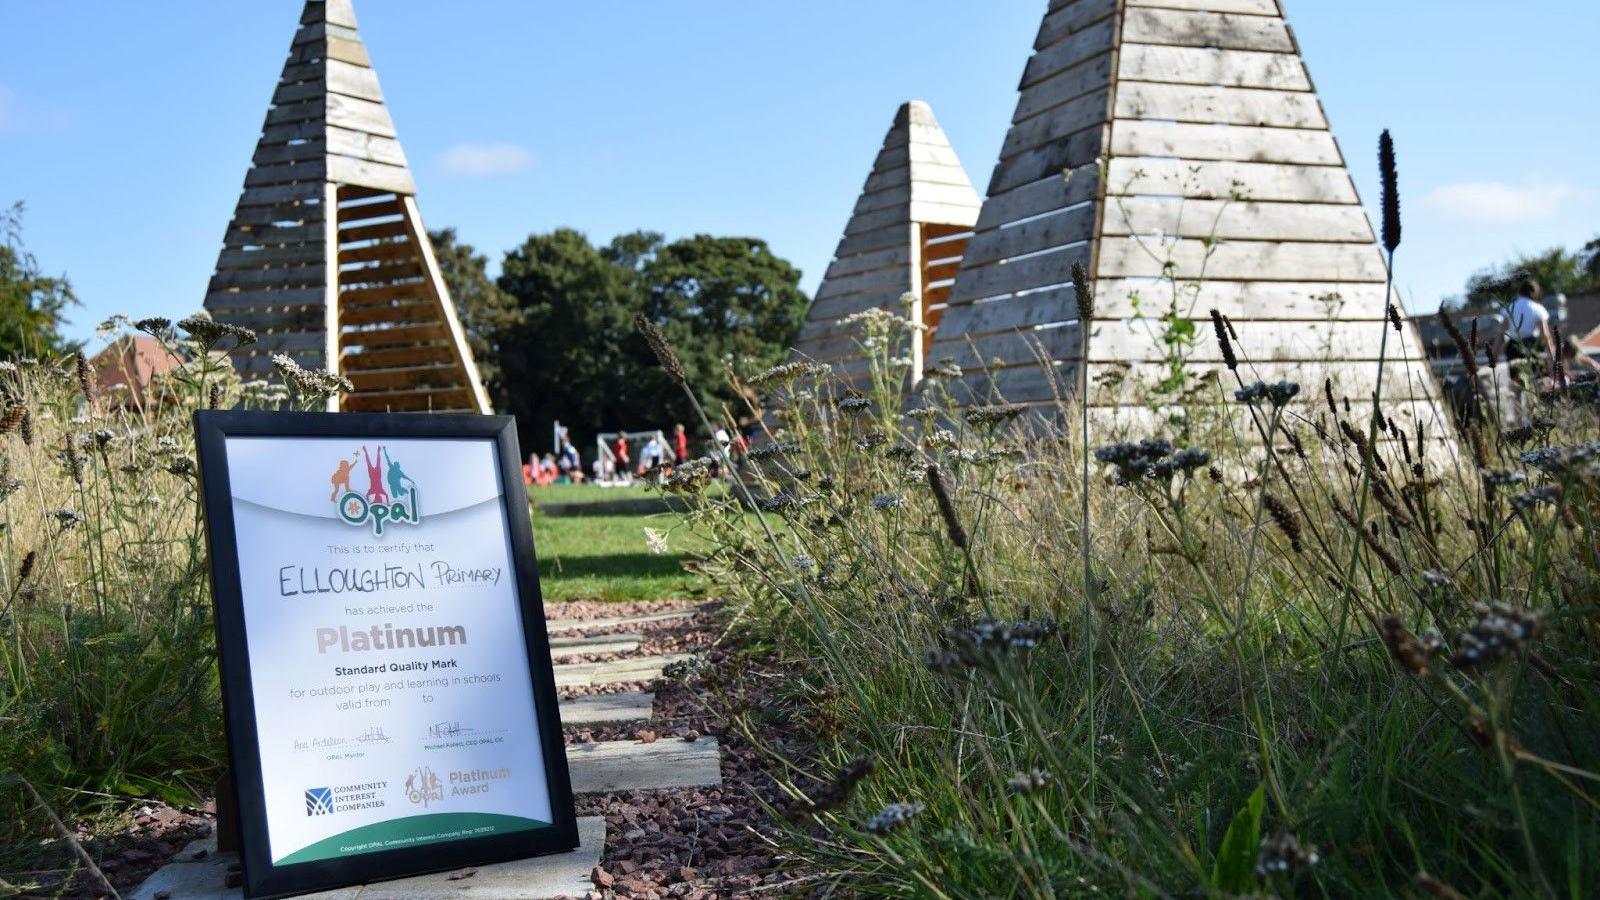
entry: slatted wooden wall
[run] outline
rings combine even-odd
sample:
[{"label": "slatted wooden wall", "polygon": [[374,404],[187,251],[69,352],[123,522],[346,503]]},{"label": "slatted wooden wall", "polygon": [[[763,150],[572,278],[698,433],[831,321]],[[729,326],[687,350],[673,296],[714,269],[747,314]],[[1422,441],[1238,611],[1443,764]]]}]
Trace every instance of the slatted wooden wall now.
[{"label": "slatted wooden wall", "polygon": [[213,317],[255,329],[261,341],[234,360],[244,377],[271,377],[271,355],[284,352],[306,367],[335,369],[350,379],[356,390],[335,403],[348,410],[383,411],[464,410],[488,412],[490,407],[415,203],[415,185],[358,28],[350,0],[307,1],[204,302]]},{"label": "slatted wooden wall", "polygon": [[[1313,399],[1329,375],[1354,397],[1371,393],[1385,308],[1383,258],[1281,8],[1275,0],[1051,0],[1022,77],[1016,110],[930,356],[952,358],[967,372],[963,385],[978,398],[1042,404],[1077,382],[1080,324],[1070,280],[1071,263],[1083,263],[1096,283],[1095,321],[1090,325],[1090,401],[1113,420],[1160,376],[1165,354],[1159,317],[1174,296],[1169,271],[1182,286],[1178,312],[1202,325],[1189,359],[1193,371],[1217,370],[1222,363],[1206,317],[1213,306],[1234,319],[1244,353],[1255,362],[1248,379],[1298,379]],[[1399,416],[1427,420],[1433,433],[1449,433],[1429,403],[1435,392],[1416,333],[1409,325],[1389,339],[1385,393]],[[1056,363],[1052,374],[1035,364],[1036,347]]]},{"label": "slatted wooden wall", "polygon": [[[919,100],[901,105],[887,134],[795,345],[798,356],[831,364],[846,380],[865,381],[866,365],[857,345],[861,330],[841,324],[847,316],[875,307],[902,313],[901,297],[910,292],[918,301],[912,315],[930,325],[938,323],[980,204],[976,193],[929,105]],[[911,345],[913,377],[920,377],[927,342],[918,340]]]}]

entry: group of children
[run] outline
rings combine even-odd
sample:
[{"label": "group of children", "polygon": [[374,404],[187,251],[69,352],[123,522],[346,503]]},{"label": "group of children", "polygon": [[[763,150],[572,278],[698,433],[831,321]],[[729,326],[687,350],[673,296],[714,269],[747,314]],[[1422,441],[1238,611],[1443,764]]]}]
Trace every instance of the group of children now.
[{"label": "group of children", "polygon": [[[588,481],[599,484],[628,483],[634,477],[641,477],[657,469],[669,469],[675,463],[689,458],[689,444],[685,426],[681,423],[675,425],[670,438],[664,441],[660,437],[660,432],[651,432],[639,451],[636,466],[632,459],[627,433],[619,430],[614,438],[591,464],[591,472],[586,473],[579,453],[563,430],[558,453],[533,454],[524,466],[525,483],[541,486],[558,483],[581,483]],[[731,437],[726,430],[718,428],[714,440],[728,453],[742,453],[745,443],[744,436]]]}]

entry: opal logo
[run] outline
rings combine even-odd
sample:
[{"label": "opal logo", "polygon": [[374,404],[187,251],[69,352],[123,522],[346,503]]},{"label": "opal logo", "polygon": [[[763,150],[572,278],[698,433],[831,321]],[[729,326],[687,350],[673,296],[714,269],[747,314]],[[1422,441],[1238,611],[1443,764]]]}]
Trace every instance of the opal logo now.
[{"label": "opal logo", "polygon": [[332,789],[327,787],[307,788],[304,793],[306,806],[306,815],[311,816],[332,814],[335,810]]},{"label": "opal logo", "polygon": [[414,804],[418,804],[426,808],[433,802],[442,801],[444,797],[443,784],[430,767],[421,766],[408,775],[404,787],[408,800]]},{"label": "opal logo", "polygon": [[[420,516],[417,484],[380,444],[375,458],[364,445],[358,455],[353,453],[349,459],[341,459],[331,477],[330,502],[335,503],[339,517],[347,524],[359,527],[371,527],[375,536],[381,536],[388,525],[399,522],[415,525],[420,522]],[[352,476],[361,460],[365,463],[368,484],[364,494],[352,486]]]}]

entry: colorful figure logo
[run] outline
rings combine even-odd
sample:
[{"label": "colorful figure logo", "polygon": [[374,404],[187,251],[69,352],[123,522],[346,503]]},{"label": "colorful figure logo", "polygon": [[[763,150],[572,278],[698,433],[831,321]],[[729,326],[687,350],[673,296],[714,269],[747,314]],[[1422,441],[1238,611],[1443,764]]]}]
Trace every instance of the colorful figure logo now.
[{"label": "colorful figure logo", "polygon": [[[354,454],[348,459],[341,459],[330,479],[331,486],[330,501],[335,502],[339,517],[348,524],[355,526],[371,525],[375,536],[381,536],[389,523],[400,522],[416,525],[420,522],[417,484],[380,445],[375,456],[363,445],[359,455]],[[351,479],[358,460],[364,461],[368,480],[366,492],[359,492],[352,486]]]},{"label": "colorful figure logo", "polygon": [[433,802],[443,801],[443,785],[429,766],[422,766],[413,771],[406,779],[404,789],[408,800],[414,804],[419,804],[426,808]]}]

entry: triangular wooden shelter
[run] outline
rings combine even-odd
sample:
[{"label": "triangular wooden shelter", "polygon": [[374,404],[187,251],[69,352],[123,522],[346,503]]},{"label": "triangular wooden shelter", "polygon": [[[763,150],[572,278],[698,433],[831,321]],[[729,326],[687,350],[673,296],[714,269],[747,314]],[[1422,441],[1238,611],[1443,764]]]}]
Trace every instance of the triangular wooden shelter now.
[{"label": "triangular wooden shelter", "polygon": [[418,211],[414,183],[348,0],[310,0],[305,6],[205,299],[205,306],[215,319],[254,328],[261,340],[234,360],[244,377],[272,377],[271,355],[285,353],[303,366],[334,370],[353,381],[354,392],[331,402],[338,409],[358,411],[489,411],[488,401]]},{"label": "triangular wooden shelter", "polygon": [[[927,102],[911,101],[899,107],[796,342],[797,356],[831,364],[843,379],[859,382],[866,379],[866,365],[859,348],[861,332],[842,323],[848,316],[876,307],[903,314],[902,299],[908,293],[917,299],[910,312],[913,319],[933,329],[938,325],[973,224],[977,221],[980,200]],[[921,378],[925,351],[932,338],[932,331],[911,342],[912,378]]]},{"label": "triangular wooden shelter", "polygon": [[[1138,403],[1166,373],[1176,329],[1159,320],[1169,310],[1199,326],[1185,352],[1191,370],[1218,370],[1223,362],[1206,316],[1215,307],[1234,320],[1242,352],[1255,362],[1245,378],[1297,379],[1313,399],[1329,376],[1351,397],[1370,396],[1385,313],[1385,262],[1281,8],[1275,0],[1051,0],[1020,82],[1015,112],[930,356],[955,360],[974,399],[1043,404],[1078,381],[1080,324],[1069,269],[1082,262],[1096,286],[1089,361],[1089,403],[1112,413]],[[1435,435],[1449,432],[1428,404],[1435,392],[1418,338],[1408,323],[1388,342],[1384,393],[1405,419],[1426,417]],[[1056,364],[1053,373],[1035,362],[1039,350]]]}]

